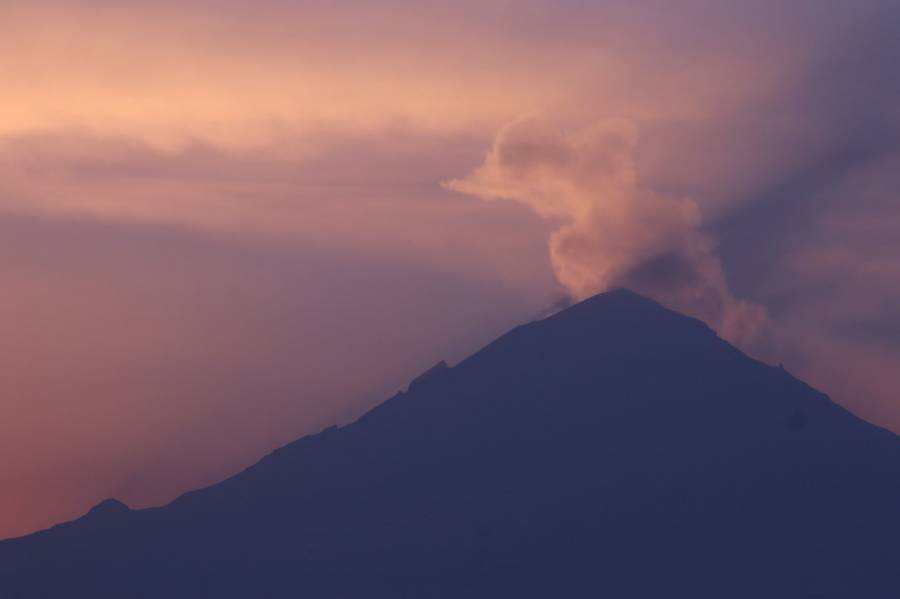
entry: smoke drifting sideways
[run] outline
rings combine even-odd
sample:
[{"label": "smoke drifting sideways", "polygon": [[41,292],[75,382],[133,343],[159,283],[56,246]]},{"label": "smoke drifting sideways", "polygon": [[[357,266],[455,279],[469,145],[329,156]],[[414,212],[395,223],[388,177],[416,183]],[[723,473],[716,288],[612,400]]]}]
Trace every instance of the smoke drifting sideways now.
[{"label": "smoke drifting sideways", "polygon": [[556,276],[575,301],[623,285],[658,299],[672,307],[711,323],[726,339],[741,344],[751,341],[767,319],[764,307],[734,297],[729,290],[712,236],[703,232],[701,211],[694,200],[661,194],[640,183],[633,158],[639,134],[633,122],[619,120],[596,122],[566,131],[545,120],[533,119],[513,123],[499,132],[483,164],[467,177],[446,182],[446,188],[488,200],[503,199],[522,203],[542,217],[558,224],[549,241],[550,256]]}]

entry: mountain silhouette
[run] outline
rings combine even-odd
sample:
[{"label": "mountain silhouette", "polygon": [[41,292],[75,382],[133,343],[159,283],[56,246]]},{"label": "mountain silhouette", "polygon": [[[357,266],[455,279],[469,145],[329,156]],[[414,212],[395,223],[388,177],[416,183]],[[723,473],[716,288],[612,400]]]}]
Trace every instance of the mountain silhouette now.
[{"label": "mountain silhouette", "polygon": [[134,510],[109,499],[80,519],[33,535],[0,543],[0,597],[11,599],[71,597],[80,598],[471,598],[892,598],[900,596],[900,438],[861,420],[782,369],[754,361],[721,339],[708,326],[623,289],[593,297],[551,316],[514,329],[456,366],[439,364],[402,391],[348,426],[330,428],[278,449],[247,470],[219,484],[186,494],[163,508]]}]

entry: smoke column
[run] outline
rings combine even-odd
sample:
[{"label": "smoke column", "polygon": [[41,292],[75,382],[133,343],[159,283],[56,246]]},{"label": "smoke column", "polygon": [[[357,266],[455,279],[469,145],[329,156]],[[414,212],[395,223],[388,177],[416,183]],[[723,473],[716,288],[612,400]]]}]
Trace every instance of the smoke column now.
[{"label": "smoke column", "polygon": [[664,196],[640,184],[633,157],[638,140],[637,128],[628,121],[600,121],[566,132],[542,120],[518,121],[500,130],[483,164],[467,177],[444,183],[447,188],[489,200],[504,199],[522,203],[544,218],[559,225],[549,240],[550,257],[558,280],[576,300],[621,285],[656,298],[670,306],[708,321],[727,339],[739,343],[748,341],[766,319],[762,307],[737,299],[730,293],[711,237],[702,231],[702,218],[697,204],[689,199]]}]

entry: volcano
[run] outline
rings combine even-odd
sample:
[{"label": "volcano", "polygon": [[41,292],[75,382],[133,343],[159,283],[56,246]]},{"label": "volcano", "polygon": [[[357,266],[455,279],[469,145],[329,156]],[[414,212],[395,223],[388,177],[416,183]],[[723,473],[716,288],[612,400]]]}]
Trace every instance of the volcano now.
[{"label": "volcano", "polygon": [[751,359],[718,337],[708,326],[628,291],[617,290],[590,298],[544,319],[519,326],[454,367],[442,363],[352,424],[298,439],[221,484],[188,493],[162,508],[135,510],[109,499],[79,519],[30,536],[0,543],[0,598],[83,598],[491,598],[890,598],[900,597],[900,438],[860,419],[782,369]]}]

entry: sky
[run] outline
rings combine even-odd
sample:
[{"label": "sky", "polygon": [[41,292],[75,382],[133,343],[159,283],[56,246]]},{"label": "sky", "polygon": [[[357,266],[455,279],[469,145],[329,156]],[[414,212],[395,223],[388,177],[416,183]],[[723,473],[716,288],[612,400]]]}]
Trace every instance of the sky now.
[{"label": "sky", "polygon": [[679,0],[328,1],[318,0],[5,0],[0,8],[0,331],[0,537],[20,535],[78,515],[109,496],[137,507],[162,504],[187,490],[218,481],[292,439],[356,417],[441,359],[457,361],[501,333],[566,302],[624,285],[705,321],[750,355],[786,368],[867,419],[900,432],[900,76],[900,5],[893,0]]}]

